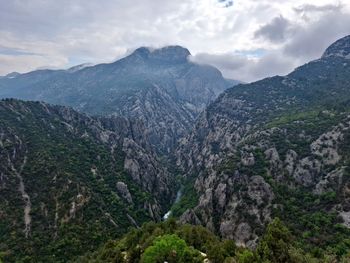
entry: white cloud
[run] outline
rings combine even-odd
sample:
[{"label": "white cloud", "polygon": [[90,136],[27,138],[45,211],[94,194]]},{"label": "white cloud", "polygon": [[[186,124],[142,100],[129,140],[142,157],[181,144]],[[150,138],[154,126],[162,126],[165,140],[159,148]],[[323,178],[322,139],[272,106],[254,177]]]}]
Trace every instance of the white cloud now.
[{"label": "white cloud", "polygon": [[[150,46],[157,47],[172,44],[184,45],[192,52],[194,61],[201,63],[212,63],[221,69],[225,76],[248,81],[276,74],[283,74],[291,70],[297,65],[318,56],[323,48],[339,37],[350,32],[347,28],[350,5],[344,0],[341,5],[331,0],[319,0],[316,5],[314,0],[199,0],[136,0],[132,1],[122,0],[105,1],[91,0],[63,0],[59,1],[49,0],[14,1],[0,0],[0,49],[17,49],[25,54],[1,54],[0,59],[0,75],[13,71],[26,71],[45,66],[64,67],[86,62],[98,63],[111,61],[122,56],[131,49],[141,46]],[[318,28],[329,23],[329,18],[337,25],[324,32]],[[248,55],[260,48],[266,51],[257,56]],[[314,50],[307,48],[312,45],[318,46]],[[316,39],[318,43],[311,43],[312,39]],[[264,29],[264,33],[257,34]]]}]

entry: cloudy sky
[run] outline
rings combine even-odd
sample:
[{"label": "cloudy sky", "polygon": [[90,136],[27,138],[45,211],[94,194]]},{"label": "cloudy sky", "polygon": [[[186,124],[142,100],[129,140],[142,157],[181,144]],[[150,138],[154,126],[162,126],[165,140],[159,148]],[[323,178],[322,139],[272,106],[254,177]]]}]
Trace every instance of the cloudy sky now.
[{"label": "cloudy sky", "polygon": [[287,73],[297,66],[319,57],[327,46],[337,39],[350,33],[350,0],[190,0],[67,0],[0,0],[0,76],[13,71],[24,72],[40,68],[65,68],[75,65],[88,62],[92,63],[111,62],[126,55],[139,46],[159,47],[176,44],[187,47],[192,53],[191,59],[198,63],[212,64],[218,67],[226,77],[247,81],[252,81],[268,76]]}]

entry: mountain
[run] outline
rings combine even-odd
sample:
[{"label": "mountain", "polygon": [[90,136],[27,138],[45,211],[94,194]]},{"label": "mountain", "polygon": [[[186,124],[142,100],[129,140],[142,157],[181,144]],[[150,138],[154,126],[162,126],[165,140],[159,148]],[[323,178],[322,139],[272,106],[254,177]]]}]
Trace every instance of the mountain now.
[{"label": "mountain", "polygon": [[157,159],[144,133],[144,125],[140,122],[119,117],[101,118],[93,118],[62,106],[53,106],[40,102],[27,102],[12,99],[0,100],[0,257],[6,262],[64,262],[95,248],[110,238],[117,238],[130,227],[140,225],[144,222],[152,220],[159,221],[174,197],[174,180]]},{"label": "mountain", "polygon": [[267,223],[278,216],[287,224],[304,249],[311,251],[316,248],[331,251],[339,255],[350,249],[348,239],[350,232],[350,56],[350,37],[348,36],[331,45],[320,59],[308,63],[296,69],[287,76],[276,76],[249,84],[239,85],[226,91],[201,114],[193,130],[181,143],[177,151],[177,162],[186,174],[187,185],[179,202],[181,221],[205,226],[225,238],[234,239],[237,244],[254,248]]},{"label": "mountain", "polygon": [[232,86],[235,82],[225,80],[219,71],[211,66],[194,64],[188,60],[190,53],[187,49],[179,46],[170,46],[153,50],[143,47],[137,49],[130,55],[113,63],[90,66],[82,65],[66,70],[40,70],[8,77],[0,78],[0,98],[16,98],[26,100],[44,101],[49,103],[70,106],[79,111],[94,115],[116,115],[141,119],[145,124],[152,144],[159,152],[167,154],[175,147],[177,140],[189,131],[199,113],[225,89]]},{"label": "mountain", "polygon": [[93,64],[88,63],[85,63],[81,64],[71,67],[67,69],[68,72],[73,73],[77,71],[81,70],[85,68],[93,66]]},{"label": "mountain", "polygon": [[[227,82],[215,68],[197,65],[188,61],[189,50],[176,46],[153,50],[141,47],[129,56],[113,63],[65,70],[43,70],[0,78],[0,95],[6,97],[16,94],[22,99],[40,99],[75,107],[55,106],[46,103],[8,99],[0,101],[0,258],[6,262],[214,262],[269,262],[273,263],[288,262],[348,262],[350,245],[350,37],[348,36],[330,45],[321,58],[299,67],[286,76],[277,76],[227,89]],[[176,169],[167,169],[163,159],[175,146]],[[171,217],[166,222],[141,224],[148,221],[161,221],[164,214]],[[92,118],[81,111],[97,116]],[[211,102],[222,91],[217,99]]]}]

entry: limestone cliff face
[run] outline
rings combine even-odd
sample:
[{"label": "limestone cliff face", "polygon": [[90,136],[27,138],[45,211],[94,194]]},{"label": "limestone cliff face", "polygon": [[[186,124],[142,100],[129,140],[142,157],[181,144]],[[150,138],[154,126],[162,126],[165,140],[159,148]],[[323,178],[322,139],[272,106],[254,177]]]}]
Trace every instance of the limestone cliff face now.
[{"label": "limestone cliff face", "polygon": [[25,102],[11,99],[0,101],[0,212],[2,236],[0,240],[1,248],[18,253],[22,252],[13,249],[22,247],[31,242],[34,257],[47,252],[51,249],[58,251],[56,246],[62,245],[67,252],[70,245],[63,240],[72,234],[79,246],[87,248],[95,247],[109,238],[118,237],[131,226],[138,226],[148,220],[160,220],[175,195],[174,180],[161,164],[153,151],[145,132],[142,122],[130,120],[121,117],[101,118],[93,118],[75,111],[68,107],[54,106],[39,102]]},{"label": "limestone cliff face", "polygon": [[50,103],[70,106],[79,111],[94,115],[117,115],[127,117],[136,118],[144,122],[148,134],[151,140],[151,144],[158,152],[166,155],[172,152],[177,144],[177,140],[185,135],[191,128],[197,115],[223,91],[227,88],[233,86],[232,81],[227,81],[216,68],[205,65],[200,65],[190,62],[188,58],[190,54],[187,49],[179,46],[171,46],[153,50],[143,47],[138,49],[128,56],[113,63],[77,67],[67,70],[42,70],[30,72],[26,74],[13,74],[0,78],[0,98],[15,98],[29,100],[38,100]]},{"label": "limestone cliff face", "polygon": [[[192,132],[182,140],[177,150],[177,163],[189,178],[196,178],[194,189],[199,196],[197,205],[187,210],[180,219],[184,222],[190,222],[204,225],[226,237],[235,239],[238,243],[253,246],[267,222],[281,211],[288,208],[287,200],[292,194],[313,192],[315,200],[332,191],[335,197],[331,204],[314,205],[326,213],[335,212],[343,221],[343,225],[348,225],[349,198],[345,194],[349,188],[349,149],[345,145],[349,144],[349,133],[350,67],[346,55],[340,56],[336,48],[341,49],[343,54],[347,49],[349,38],[344,38],[340,43],[332,45],[323,57],[298,68],[287,76],[270,78],[250,84],[237,86],[226,91],[201,114]],[[286,190],[284,198],[282,188]]]}]

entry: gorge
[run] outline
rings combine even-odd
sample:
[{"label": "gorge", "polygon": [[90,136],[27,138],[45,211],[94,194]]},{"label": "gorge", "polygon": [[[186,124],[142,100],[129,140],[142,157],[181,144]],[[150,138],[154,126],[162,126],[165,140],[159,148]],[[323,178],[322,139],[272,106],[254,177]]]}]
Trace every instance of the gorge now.
[{"label": "gorge", "polygon": [[[64,70],[40,70],[22,74],[12,74],[0,78],[0,170],[0,258],[7,262],[135,262],[143,261],[148,248],[168,242],[179,245],[195,263],[208,259],[214,262],[340,262],[348,260],[350,228],[350,57],[350,36],[345,36],[328,47],[322,57],[299,67],[286,76],[277,76],[246,84],[225,79],[217,68],[210,66],[197,64],[189,60],[190,53],[185,47],[173,46],[152,50],[142,46],[126,57],[112,63]],[[273,251],[275,243],[281,245],[283,258],[277,260]],[[216,260],[215,250],[225,258]]]}]

